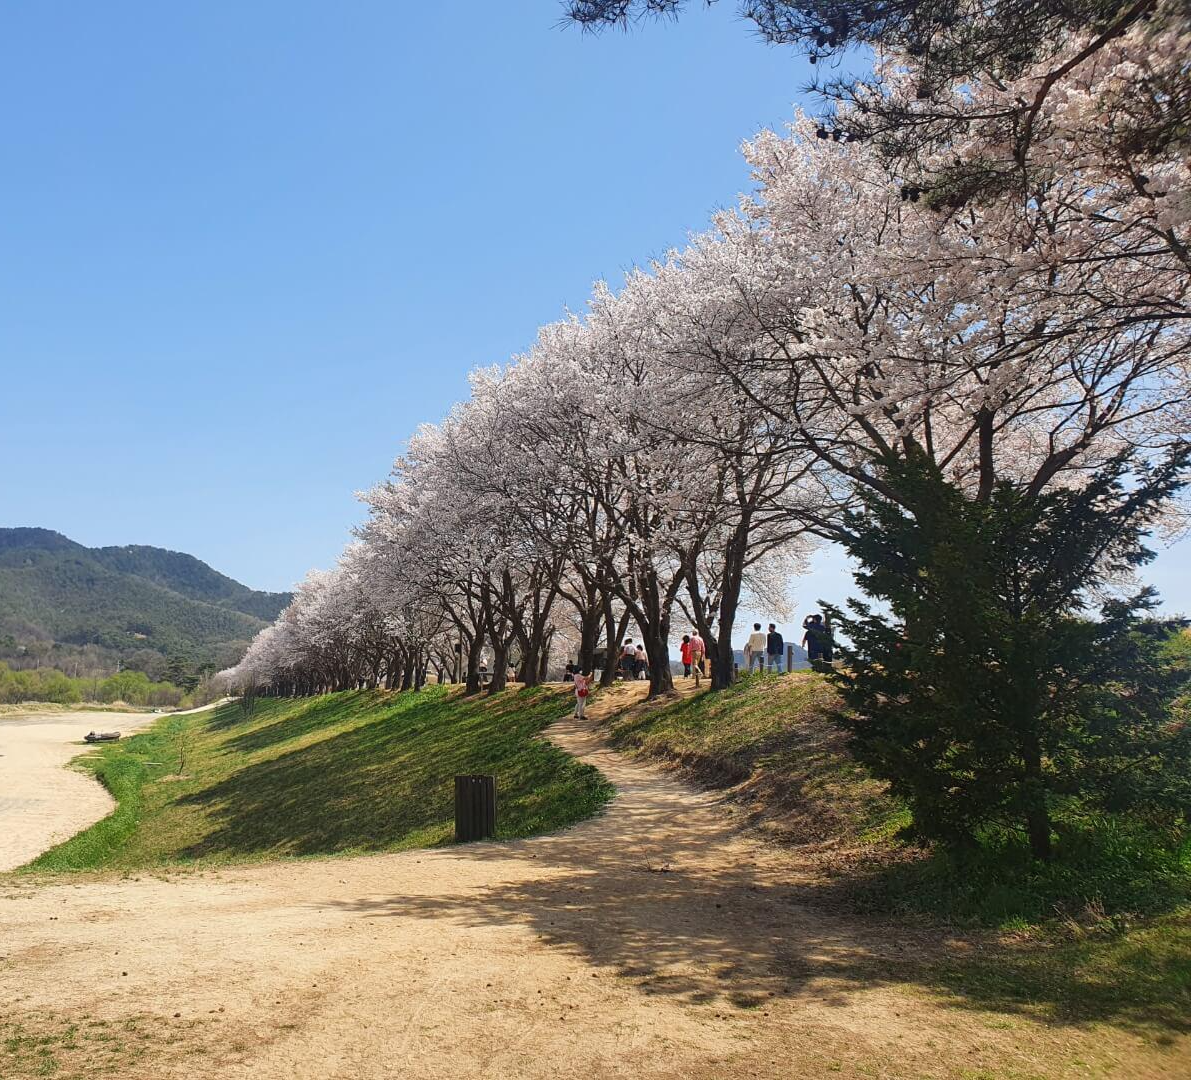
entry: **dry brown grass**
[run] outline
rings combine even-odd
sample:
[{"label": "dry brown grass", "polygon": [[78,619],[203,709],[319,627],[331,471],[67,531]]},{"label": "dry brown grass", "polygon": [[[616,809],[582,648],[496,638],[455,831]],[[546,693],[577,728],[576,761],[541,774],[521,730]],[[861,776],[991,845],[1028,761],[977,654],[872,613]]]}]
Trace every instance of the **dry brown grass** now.
[{"label": "dry brown grass", "polygon": [[635,693],[633,686],[613,690],[597,715],[612,745],[675,768],[688,780],[704,788],[721,789],[751,827],[782,843],[825,852],[865,843],[865,847],[891,833],[905,821],[904,811],[888,795],[885,783],[875,780],[849,756],[845,735],[831,717],[840,700],[830,682],[811,672],[743,677],[731,689],[718,693],[696,692],[690,680],[683,680],[673,696],[652,701],[626,702],[626,697]]}]

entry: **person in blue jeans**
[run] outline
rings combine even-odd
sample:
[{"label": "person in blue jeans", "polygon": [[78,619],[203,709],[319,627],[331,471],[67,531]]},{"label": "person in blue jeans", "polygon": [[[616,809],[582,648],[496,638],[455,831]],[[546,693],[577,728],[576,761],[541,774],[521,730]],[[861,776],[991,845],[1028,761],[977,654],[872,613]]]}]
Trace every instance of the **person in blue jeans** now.
[{"label": "person in blue jeans", "polygon": [[752,673],[754,665],[759,672],[765,672],[766,636],[762,631],[760,623],[755,623],[753,631],[748,640],[744,650],[747,667],[747,672]]},{"label": "person in blue jeans", "polygon": [[783,668],[783,660],[785,649],[784,637],[777,631],[775,624],[771,623],[768,626],[768,632],[766,642],[767,670],[780,673]]}]

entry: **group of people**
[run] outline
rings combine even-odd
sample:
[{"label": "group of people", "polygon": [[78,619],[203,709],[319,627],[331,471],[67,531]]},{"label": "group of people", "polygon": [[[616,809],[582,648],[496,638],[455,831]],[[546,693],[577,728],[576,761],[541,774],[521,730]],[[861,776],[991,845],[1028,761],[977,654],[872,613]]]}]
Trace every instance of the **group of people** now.
[{"label": "group of people", "polygon": [[[783,672],[786,662],[786,643],[775,623],[769,623],[767,631],[762,629],[762,623],[754,623],[752,631],[744,647],[745,672]],[[802,624],[804,632],[801,644],[806,651],[812,666],[833,662],[833,646],[831,629],[821,613],[806,616]],[[680,655],[684,677],[695,679],[696,688],[707,674],[707,645],[696,628],[681,636]],[[649,679],[649,660],[643,645],[626,640],[616,661],[618,677],[628,680]],[[565,681],[573,681],[576,698],[575,717],[583,717],[586,703],[595,679],[594,673],[583,673],[578,665],[567,663]]]},{"label": "group of people", "polygon": [[803,620],[804,635],[801,644],[807,652],[809,661],[813,666],[819,663],[831,664],[834,659],[834,651],[831,627],[822,614],[814,613]]},{"label": "group of people", "polygon": [[760,623],[755,623],[744,649],[745,670],[751,674],[755,666],[758,671],[782,671],[786,649],[784,639],[774,623],[768,624],[768,632],[763,632]]},{"label": "group of people", "polygon": [[[743,649],[745,672],[761,671],[782,672],[786,662],[786,646],[783,636],[774,623],[769,623],[767,631],[763,631],[761,623],[754,623],[752,631]],[[811,665],[830,664],[834,659],[831,627],[822,614],[814,613],[804,619],[802,625],[804,632],[801,645],[806,651]]]},{"label": "group of people", "polygon": [[707,654],[706,644],[697,629],[692,629],[689,634],[684,634],[680,648],[680,657],[685,677],[694,677],[698,687],[705,672],[705,666]]},{"label": "group of people", "polygon": [[647,680],[649,676],[649,662],[647,654],[642,644],[635,645],[631,640],[625,640],[618,662],[619,675],[626,680]]}]

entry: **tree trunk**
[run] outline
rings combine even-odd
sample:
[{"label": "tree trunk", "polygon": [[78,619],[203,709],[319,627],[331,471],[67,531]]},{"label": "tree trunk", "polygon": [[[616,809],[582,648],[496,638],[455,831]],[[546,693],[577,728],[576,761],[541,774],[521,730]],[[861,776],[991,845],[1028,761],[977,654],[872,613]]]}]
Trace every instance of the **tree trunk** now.
[{"label": "tree trunk", "polygon": [[1042,772],[1041,749],[1036,740],[1031,739],[1024,752],[1026,775],[1023,785],[1023,799],[1031,853],[1038,861],[1049,861],[1052,855],[1051,832],[1051,822]]},{"label": "tree trunk", "polygon": [[466,656],[465,695],[477,694],[481,689],[479,669],[482,656],[485,635],[480,631],[465,644]]},{"label": "tree trunk", "polygon": [[711,688],[715,690],[727,688],[732,685],[736,677],[733,643],[730,630],[727,634],[722,632],[715,641],[715,647],[709,651],[709,656],[711,671]]},{"label": "tree trunk", "polygon": [[735,680],[735,665],[732,635],[742,587],[751,527],[752,513],[743,513],[726,553],[722,577],[718,624],[718,635],[712,661],[712,689],[722,689],[731,686]]},{"label": "tree trunk", "polygon": [[668,648],[668,625],[651,624],[648,628],[643,628],[644,642],[649,665],[650,698],[673,690],[673,678],[670,666]]},{"label": "tree trunk", "polygon": [[1028,806],[1027,811],[1027,820],[1031,851],[1034,857],[1041,861],[1050,861],[1052,854],[1050,816],[1044,798]]},{"label": "tree trunk", "polygon": [[619,625],[615,617],[612,595],[606,592],[603,599],[603,616],[605,625],[607,657],[600,681],[600,686],[609,687],[614,685],[621,644],[630,618],[627,610],[623,613]]},{"label": "tree trunk", "polygon": [[492,677],[489,684],[489,694],[493,694],[505,689],[507,685],[507,676],[509,649],[509,643],[494,638],[493,645],[494,656]]},{"label": "tree trunk", "polygon": [[578,658],[578,666],[583,673],[591,673],[594,669],[594,660],[602,617],[598,606],[593,602],[582,614],[580,629],[581,633]]},{"label": "tree trunk", "polygon": [[387,659],[387,668],[385,685],[387,690],[393,690],[400,685],[401,673],[402,664],[400,654],[394,653]]},{"label": "tree trunk", "polygon": [[534,634],[528,639],[521,658],[520,671],[520,677],[523,684],[527,687],[537,686],[540,681],[541,644]]}]

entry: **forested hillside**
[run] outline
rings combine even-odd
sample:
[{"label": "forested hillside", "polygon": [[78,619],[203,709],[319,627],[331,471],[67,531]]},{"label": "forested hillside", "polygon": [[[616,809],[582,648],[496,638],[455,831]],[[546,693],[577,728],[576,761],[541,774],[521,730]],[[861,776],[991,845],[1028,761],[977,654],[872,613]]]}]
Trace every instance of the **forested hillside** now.
[{"label": "forested hillside", "polygon": [[20,644],[55,642],[71,646],[95,645],[122,655],[148,649],[167,655],[184,655],[197,661],[224,662],[289,602],[288,594],[257,592],[221,574],[190,555],[144,546],[88,548],[54,531],[29,528],[0,529],[0,635]]}]

